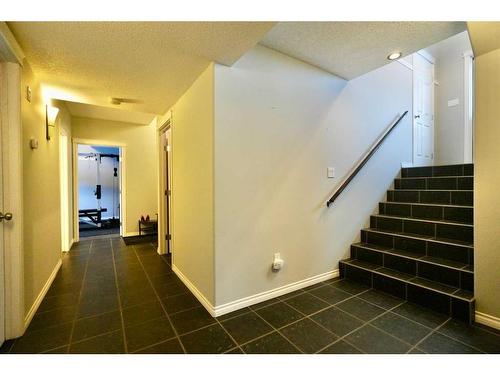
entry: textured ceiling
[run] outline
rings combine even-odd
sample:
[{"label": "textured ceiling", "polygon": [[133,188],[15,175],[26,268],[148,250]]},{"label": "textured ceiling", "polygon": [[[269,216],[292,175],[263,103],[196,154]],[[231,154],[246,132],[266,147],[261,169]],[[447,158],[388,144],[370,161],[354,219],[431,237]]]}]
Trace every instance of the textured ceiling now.
[{"label": "textured ceiling", "polygon": [[468,22],[467,25],[470,35],[472,44],[474,51],[475,56],[479,56],[481,55],[500,48],[500,22]]},{"label": "textured ceiling", "polygon": [[393,51],[401,51],[405,56],[465,30],[466,26],[464,22],[282,22],[273,28],[263,39],[260,44],[276,50],[316,66],[345,79],[352,79],[388,63],[387,56]]},{"label": "textured ceiling", "polygon": [[174,103],[212,60],[229,66],[261,39],[275,24],[270,22],[9,22],[8,26],[23,49],[29,63],[42,83],[43,90],[52,98],[110,107],[110,97],[131,98],[141,102],[133,104],[123,104],[118,108],[133,111],[162,114]]},{"label": "textured ceiling", "polygon": [[154,114],[139,112],[135,111],[135,112],[121,109],[122,104],[116,108],[105,107],[94,105],[71,102],[66,101],[62,101],[72,116],[76,117],[80,117],[125,122],[144,125],[150,124],[155,116]]}]

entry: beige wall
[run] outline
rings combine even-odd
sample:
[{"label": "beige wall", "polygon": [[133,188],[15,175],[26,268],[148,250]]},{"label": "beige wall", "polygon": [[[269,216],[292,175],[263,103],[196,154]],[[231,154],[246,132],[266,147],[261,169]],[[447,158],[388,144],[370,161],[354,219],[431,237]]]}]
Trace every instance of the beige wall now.
[{"label": "beige wall", "polygon": [[[368,225],[369,215],[374,212],[400,169],[401,162],[411,162],[411,144],[412,72],[396,62],[347,82],[312,66],[258,45],[231,67],[216,65],[215,76],[215,194],[216,302],[218,306],[336,270],[340,260],[348,256],[350,244],[359,238],[360,229]],[[330,209],[325,203],[337,185],[398,114],[406,110],[411,111]],[[286,264],[278,274],[270,271],[275,252],[280,252]],[[327,179],[327,167],[335,167],[335,179]]]},{"label": "beige wall", "polygon": [[129,123],[95,119],[72,117],[72,138],[91,140],[97,144],[101,141],[112,144],[125,145],[125,190],[126,194],[125,209],[126,226],[124,236],[138,235],[138,221],[143,214],[155,218],[158,211],[158,191],[157,170],[158,158],[156,142],[156,129],[155,124],[145,125],[140,125]]},{"label": "beige wall", "polygon": [[214,132],[213,98],[214,86],[214,68],[211,64],[194,83],[172,108],[172,214],[173,264],[203,295],[213,305],[215,301],[214,290],[214,188],[213,184],[214,162],[214,146],[213,142]]},{"label": "beige wall", "polygon": [[[23,161],[24,261],[25,313],[29,311],[55,267],[61,255],[60,212],[59,179],[59,147],[58,128],[52,130],[52,139],[48,142],[45,137],[45,109],[39,84],[36,80],[28,64],[25,63],[22,73],[22,90],[21,109],[23,133],[22,145]],[[26,99],[24,94],[27,84],[32,88],[32,100],[30,104]],[[32,150],[29,143],[32,137],[39,141],[39,149]]]},{"label": "beige wall", "polygon": [[499,192],[500,180],[500,128],[499,124],[500,112],[500,48],[483,55],[476,57],[476,100],[475,139],[474,216],[475,256],[475,279],[476,311],[500,318],[500,196]]},{"label": "beige wall", "polygon": [[72,157],[71,134],[71,115],[66,107],[63,102],[54,101],[53,105],[59,109],[59,111],[56,123],[58,133],[53,135],[59,137],[62,130],[67,135],[68,139],[68,147],[66,151],[68,162],[69,172],[67,177],[68,179],[67,183],[68,185],[69,194],[67,206],[68,210],[67,214],[70,219],[69,226],[69,233],[68,235],[70,243],[74,238],[74,229],[72,224],[73,212],[73,193],[72,195],[73,187],[72,189],[73,181],[71,172],[72,168]]}]

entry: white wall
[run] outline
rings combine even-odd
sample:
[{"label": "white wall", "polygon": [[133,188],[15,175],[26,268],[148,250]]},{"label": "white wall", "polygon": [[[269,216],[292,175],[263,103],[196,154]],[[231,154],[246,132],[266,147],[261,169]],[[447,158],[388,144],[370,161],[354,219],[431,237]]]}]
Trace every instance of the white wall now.
[{"label": "white wall", "polygon": [[[360,229],[368,225],[369,215],[374,212],[400,169],[400,162],[410,162],[412,156],[411,139],[412,71],[398,63],[390,64],[346,83],[342,80],[302,62],[258,45],[231,67],[215,65],[215,244],[216,306],[337,269],[339,260],[348,256],[350,244],[358,239]],[[327,208],[325,203],[339,182],[395,117],[408,109],[409,114],[333,206]],[[280,273],[271,273],[270,268],[274,252],[280,252],[286,264]],[[335,167],[336,179],[326,179],[327,166]]]},{"label": "white wall", "polygon": [[[467,31],[463,32],[427,48],[426,50],[436,59],[435,68],[435,79],[438,83],[435,87],[435,154],[434,165],[457,164],[464,163],[464,129],[465,125],[464,116],[464,104],[465,100],[464,91],[464,62],[463,53],[471,50],[471,47]],[[447,101],[458,99],[458,105],[449,107]]]}]

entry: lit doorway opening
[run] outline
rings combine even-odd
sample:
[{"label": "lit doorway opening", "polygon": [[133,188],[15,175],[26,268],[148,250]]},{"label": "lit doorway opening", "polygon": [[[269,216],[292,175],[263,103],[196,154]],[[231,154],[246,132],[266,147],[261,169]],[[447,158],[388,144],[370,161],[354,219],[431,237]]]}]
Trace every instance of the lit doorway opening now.
[{"label": "lit doorway opening", "polygon": [[76,204],[78,216],[78,235],[80,239],[99,236],[113,237],[121,235],[122,210],[121,177],[121,149],[117,146],[106,146],[86,144],[77,144],[76,172],[77,176],[77,200]]}]

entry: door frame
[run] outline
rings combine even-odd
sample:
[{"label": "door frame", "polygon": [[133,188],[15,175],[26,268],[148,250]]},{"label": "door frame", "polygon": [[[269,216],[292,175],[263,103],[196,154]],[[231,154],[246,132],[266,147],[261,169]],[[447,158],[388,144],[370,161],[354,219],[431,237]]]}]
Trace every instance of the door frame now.
[{"label": "door frame", "polygon": [[0,125],[2,129],[2,173],[10,177],[3,180],[3,202],[8,202],[8,206],[4,206],[4,210],[13,213],[13,220],[3,225],[4,248],[10,249],[1,255],[4,259],[4,298],[5,308],[4,315],[5,339],[12,339],[23,335],[25,330],[24,321],[24,262],[23,239],[23,179],[22,175],[23,167],[21,105],[21,86],[22,68],[20,64],[13,62],[1,62],[1,71],[2,77],[0,85]]},{"label": "door frame", "polygon": [[[163,147],[163,134],[170,128],[170,139],[173,140],[173,132],[172,119],[171,115],[157,128],[158,160],[158,168],[159,200],[158,198],[159,205],[158,210],[159,214],[158,221],[158,247],[157,252],[162,255],[167,254],[166,237],[167,233],[166,229],[166,225],[167,218],[165,209],[166,205],[166,199],[165,190],[167,189],[166,182],[166,177],[165,172],[169,173],[169,179],[171,190],[173,185],[172,176],[172,170],[173,148],[172,146],[171,156],[169,161],[170,169],[166,168]],[[168,221],[169,227],[169,231],[171,235],[169,249],[173,259],[174,254],[173,250],[174,246],[172,213],[173,211],[173,195],[171,194],[170,199]]]},{"label": "door frame", "polygon": [[78,205],[79,201],[78,186],[78,145],[102,146],[119,148],[119,168],[120,216],[120,236],[125,237],[126,235],[126,218],[125,214],[126,210],[126,170],[125,166],[126,156],[126,144],[119,142],[114,142],[105,140],[74,138],[72,138],[73,158],[73,174],[72,178],[73,184],[73,222],[74,242],[80,242],[79,231],[79,220]]},{"label": "door frame", "polygon": [[[69,251],[74,241],[71,229],[73,225],[71,217],[72,208],[70,199],[71,195],[70,181],[71,175],[71,142],[69,136],[64,128],[60,127],[59,138],[59,155],[60,181],[61,229],[61,251],[65,253]],[[62,140],[64,136],[66,139],[66,148],[64,151]],[[66,166],[66,171],[64,172],[63,160],[66,159],[65,168]],[[63,223],[66,223],[66,229]]]},{"label": "door frame", "polygon": [[[414,53],[413,55],[417,54],[427,61],[432,65],[432,89],[431,93],[432,113],[432,121],[433,137],[432,141],[433,143],[432,162],[431,166],[434,164],[435,154],[435,62],[435,58],[430,54],[424,50],[421,50]],[[416,138],[415,113],[415,76],[416,72],[414,59],[412,56],[412,162],[413,166],[417,166],[416,159],[416,153],[415,142]]]}]

